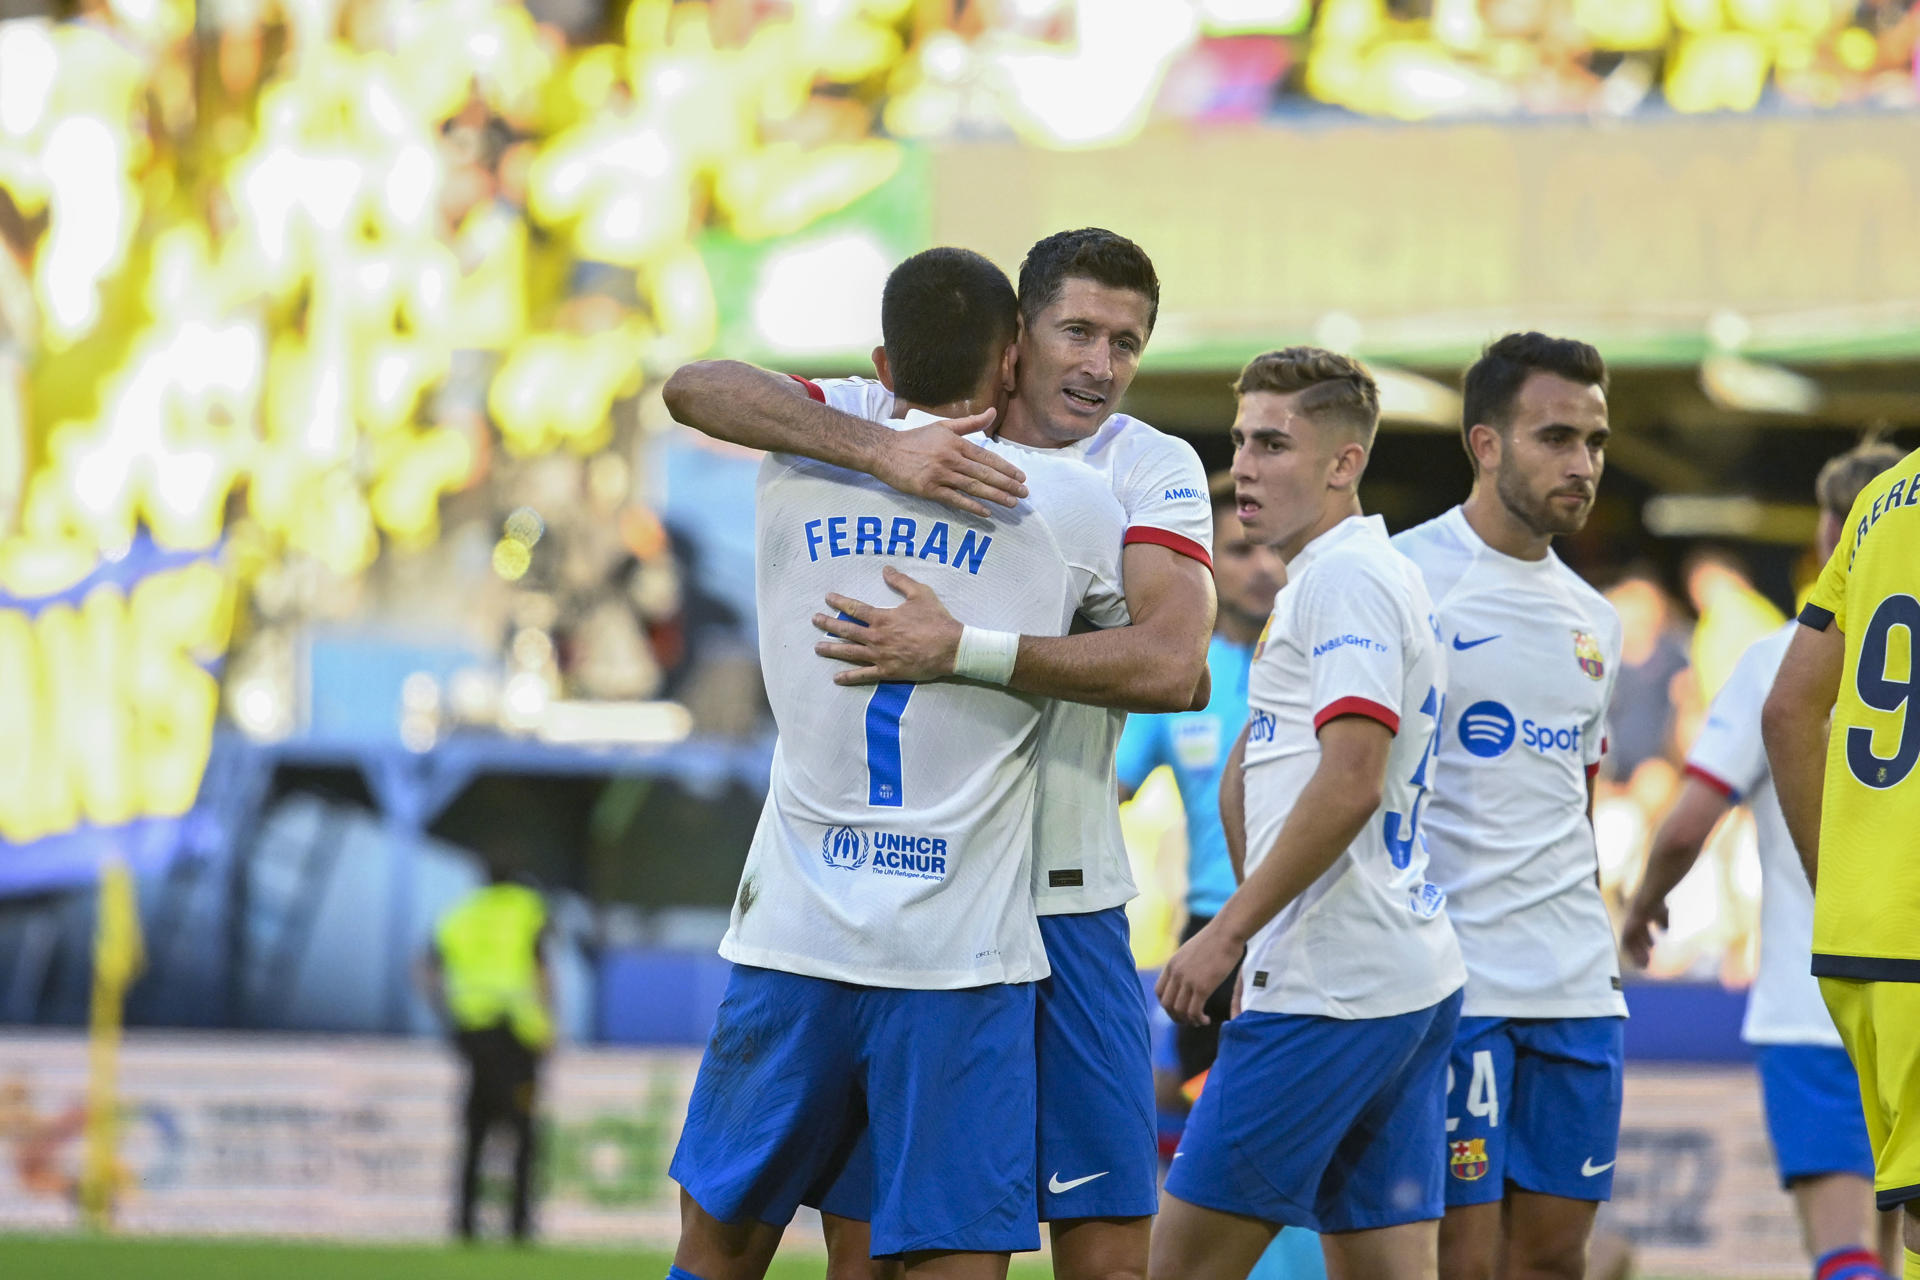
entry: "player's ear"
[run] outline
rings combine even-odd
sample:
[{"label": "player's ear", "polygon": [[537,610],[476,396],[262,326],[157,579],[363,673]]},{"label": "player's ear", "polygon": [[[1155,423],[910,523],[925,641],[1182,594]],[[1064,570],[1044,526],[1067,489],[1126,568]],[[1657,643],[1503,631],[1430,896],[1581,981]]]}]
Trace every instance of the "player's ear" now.
[{"label": "player's ear", "polygon": [[878,380],[890,393],[894,391],[893,380],[884,345],[878,345],[872,349],[871,357]]},{"label": "player's ear", "polygon": [[1018,360],[1018,346],[1017,341],[1008,344],[1002,354],[1000,365],[1000,385],[1003,392],[1010,394],[1015,390]]},{"label": "player's ear", "polygon": [[1350,493],[1356,489],[1368,459],[1367,449],[1356,440],[1346,440],[1339,445],[1335,452],[1328,487]]},{"label": "player's ear", "polygon": [[1500,464],[1504,447],[1504,440],[1499,430],[1487,424],[1481,423],[1471,427],[1468,432],[1468,445],[1478,470],[1491,472],[1497,470]]}]

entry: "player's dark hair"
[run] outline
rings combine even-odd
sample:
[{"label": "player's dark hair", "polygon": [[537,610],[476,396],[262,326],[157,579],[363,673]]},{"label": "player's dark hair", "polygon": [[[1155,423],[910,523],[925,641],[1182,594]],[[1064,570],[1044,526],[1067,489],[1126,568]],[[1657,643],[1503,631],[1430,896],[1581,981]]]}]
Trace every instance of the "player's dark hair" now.
[{"label": "player's dark hair", "polygon": [[1149,336],[1157,319],[1160,285],[1150,257],[1135,242],[1103,228],[1082,228],[1049,235],[1033,245],[1020,266],[1018,291],[1021,313],[1030,326],[1060,295],[1068,279],[1083,278],[1111,288],[1138,291],[1149,303],[1147,326]]},{"label": "player's dark hair", "polygon": [[1598,349],[1581,341],[1529,331],[1509,334],[1488,345],[1463,376],[1462,441],[1471,462],[1474,455],[1468,438],[1473,426],[1483,424],[1504,431],[1510,423],[1515,400],[1528,378],[1536,372],[1550,373],[1577,384],[1608,389],[1608,371]]},{"label": "player's dark hair", "polygon": [[1844,522],[1861,491],[1878,476],[1901,462],[1907,453],[1891,443],[1869,439],[1830,460],[1821,468],[1816,483],[1817,499],[1822,510]]},{"label": "player's dark hair", "polygon": [[980,254],[962,248],[938,247],[913,255],[897,265],[887,279],[882,296],[882,335],[896,397],[919,406],[945,405],[972,396],[1016,333],[1017,299],[1005,272]]},{"label": "player's dark hair", "polygon": [[1244,367],[1232,387],[1237,397],[1259,392],[1286,394],[1301,392],[1294,404],[1299,412],[1318,421],[1335,424],[1355,433],[1363,447],[1371,448],[1381,412],[1378,385],[1363,365],[1353,358],[1321,348],[1298,346],[1258,354]]}]

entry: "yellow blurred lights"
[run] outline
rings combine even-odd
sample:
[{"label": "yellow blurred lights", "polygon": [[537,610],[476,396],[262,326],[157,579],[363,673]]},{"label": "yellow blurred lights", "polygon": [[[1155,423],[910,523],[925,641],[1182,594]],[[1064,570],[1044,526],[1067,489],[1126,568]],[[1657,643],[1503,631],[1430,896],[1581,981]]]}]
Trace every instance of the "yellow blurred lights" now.
[{"label": "yellow blurred lights", "polygon": [[1843,66],[1856,73],[1864,73],[1874,66],[1878,58],[1878,45],[1872,34],[1855,25],[1840,33],[1835,41],[1835,54]]},{"label": "yellow blurred lights", "polygon": [[46,115],[57,73],[57,57],[49,25],[40,19],[0,21],[0,137],[30,138]]},{"label": "yellow blurred lights", "polygon": [[529,545],[507,536],[496,543],[492,556],[492,566],[496,574],[505,581],[514,582],[523,577],[531,565],[532,554]]},{"label": "yellow blurred lights", "polygon": [[540,516],[532,508],[523,506],[510,513],[503,525],[505,538],[521,544],[530,549],[539,542],[545,531],[545,526]]}]

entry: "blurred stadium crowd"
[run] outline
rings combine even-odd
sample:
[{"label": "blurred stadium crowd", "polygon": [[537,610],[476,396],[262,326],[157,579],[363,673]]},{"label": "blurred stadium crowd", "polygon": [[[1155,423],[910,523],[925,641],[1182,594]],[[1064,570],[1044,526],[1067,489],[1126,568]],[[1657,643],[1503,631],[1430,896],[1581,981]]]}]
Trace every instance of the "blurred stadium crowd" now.
[{"label": "blurred stadium crowd", "polygon": [[[1006,135],[1051,148],[1113,144],[1159,122],[1248,120],[1320,109],[1389,117],[1912,106],[1920,20],[1906,0],[638,0],[623,7],[585,0],[85,0],[76,7],[0,0],[0,603],[54,597],[139,546],[188,555],[219,549],[223,573],[150,604],[219,677],[228,715],[261,738],[291,729],[300,637],[328,623],[458,636],[497,662],[466,680],[408,690],[421,734],[448,723],[512,724],[552,698],[693,700],[702,581],[663,521],[652,443],[671,428],[653,390],[673,367],[713,346],[720,313],[702,239],[775,240],[849,205],[895,175],[914,141]],[[1701,562],[1682,605],[1635,576],[1613,591],[1629,630],[1616,761],[1600,811],[1610,881],[1624,883],[1676,780],[1677,747],[1740,649],[1779,615],[1725,564]],[[139,666],[139,619],[103,607],[77,632],[0,615],[5,712],[32,722],[64,697],[58,651],[79,642],[123,647],[133,685],[168,679]],[[754,731],[758,702],[733,683],[698,716],[703,727]],[[1758,892],[1750,847],[1721,859],[1713,892],[1751,905]],[[181,707],[164,733],[199,742],[217,714],[211,696]],[[61,825],[16,805],[0,835],[22,842]],[[1741,955],[1739,938],[1716,938],[1699,954]]]}]

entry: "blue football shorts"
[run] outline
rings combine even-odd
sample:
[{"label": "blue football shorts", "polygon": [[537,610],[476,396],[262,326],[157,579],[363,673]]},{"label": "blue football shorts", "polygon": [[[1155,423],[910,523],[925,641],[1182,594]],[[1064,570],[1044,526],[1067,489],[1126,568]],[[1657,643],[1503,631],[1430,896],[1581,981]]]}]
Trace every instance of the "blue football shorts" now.
[{"label": "blue football shorts", "polygon": [[1164,1185],[1168,1194],[1202,1207],[1326,1233],[1365,1230],[1441,1218],[1444,1208],[1445,1071],[1463,997],[1458,992],[1427,1008],[1391,1017],[1346,1020],[1320,1016],[1249,1012],[1224,1024],[1218,1057],[1191,1115]]},{"label": "blue football shorts", "polygon": [[1038,1160],[1039,1216],[1042,1221],[1150,1216],[1157,1211],[1159,1154],[1151,1055],[1150,1014],[1140,976],[1134,964],[1125,908],[1038,918],[1052,973],[1037,985]]},{"label": "blue football shorts", "polygon": [[1602,1201],[1610,1199],[1619,1142],[1624,1078],[1623,1017],[1542,1018],[1463,1017],[1450,1059],[1445,1147],[1447,1158],[1446,1200],[1450,1208],[1501,1201],[1508,1183],[1524,1191],[1579,1200]]},{"label": "blue football shorts", "polygon": [[[735,966],[694,1086],[670,1174],[707,1213],[727,1223],[748,1218],[783,1226],[803,1201],[832,1210],[834,1198],[862,1190],[872,1225],[872,1253],[882,1257],[922,1251],[1010,1252],[1039,1248],[1035,1203],[1034,984],[1011,984],[938,991],[875,988],[747,966]],[[862,1165],[866,1187],[847,1187],[845,1174]]]},{"label": "blue football shorts", "polygon": [[1783,1188],[1803,1179],[1838,1173],[1854,1174],[1871,1181],[1874,1175],[1874,1162],[1865,1122],[1857,1073],[1844,1049],[1832,1046],[1799,1044],[1764,1044],[1755,1046],[1765,1115]]}]

